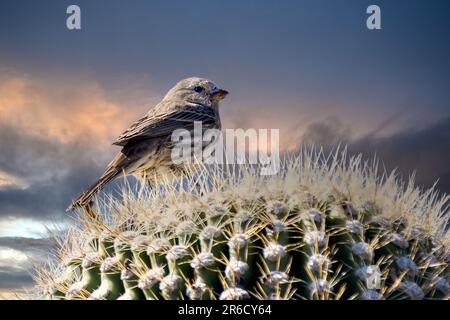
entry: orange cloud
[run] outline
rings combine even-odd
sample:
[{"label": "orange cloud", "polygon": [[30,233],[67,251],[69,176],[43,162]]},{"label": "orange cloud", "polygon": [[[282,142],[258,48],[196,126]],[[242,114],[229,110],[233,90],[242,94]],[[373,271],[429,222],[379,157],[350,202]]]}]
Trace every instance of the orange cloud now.
[{"label": "orange cloud", "polygon": [[1,189],[14,188],[21,188],[25,187],[25,184],[19,179],[10,175],[5,173],[5,172],[0,171],[0,191]]},{"label": "orange cloud", "polygon": [[57,86],[34,79],[16,77],[0,82],[0,117],[1,121],[33,135],[41,136],[64,143],[89,141],[100,146],[110,146],[112,140],[124,130],[136,117],[136,106],[119,104],[108,99],[102,89],[96,82],[88,81],[75,86],[61,85]]}]

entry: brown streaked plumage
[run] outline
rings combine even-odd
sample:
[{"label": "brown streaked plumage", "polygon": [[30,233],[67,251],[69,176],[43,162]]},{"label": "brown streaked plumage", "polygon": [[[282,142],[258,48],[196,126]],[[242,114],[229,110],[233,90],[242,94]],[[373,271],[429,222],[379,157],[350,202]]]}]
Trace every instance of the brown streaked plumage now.
[{"label": "brown streaked plumage", "polygon": [[183,171],[182,165],[178,166],[173,164],[171,158],[171,136],[173,131],[177,129],[186,129],[190,131],[194,129],[194,121],[202,122],[202,128],[221,128],[218,104],[229,92],[219,89],[212,81],[196,77],[191,77],[178,82],[166,95],[161,102],[148,112],[145,116],[138,120],[119,136],[113,144],[123,148],[107,167],[105,171],[97,181],[74,201],[68,209],[87,206],[90,204],[92,197],[108,183],[118,177],[125,175],[138,175],[150,181],[154,178],[171,172],[175,177]]}]

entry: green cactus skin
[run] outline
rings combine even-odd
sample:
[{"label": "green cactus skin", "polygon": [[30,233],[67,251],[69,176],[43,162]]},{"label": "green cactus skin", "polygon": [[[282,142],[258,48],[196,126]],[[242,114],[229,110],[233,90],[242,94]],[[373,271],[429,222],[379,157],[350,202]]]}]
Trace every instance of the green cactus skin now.
[{"label": "green cactus skin", "polygon": [[[396,299],[448,299],[450,294],[448,214],[445,204],[448,198],[432,190],[420,191],[411,183],[404,186],[392,175],[377,176],[377,169],[361,162],[361,157],[347,159],[345,153],[330,160],[320,152],[303,152],[300,156],[290,158],[284,162],[281,173],[271,177],[261,177],[250,167],[224,174],[222,169],[204,169],[200,185],[187,190],[166,186],[164,191],[154,189],[138,196],[126,191],[123,202],[113,201],[107,205],[109,213],[94,221],[80,215],[81,225],[79,234],[90,233],[89,241],[74,237],[65,242],[78,242],[77,248],[89,247],[81,251],[81,258],[66,259],[72,255],[68,249],[60,250],[67,263],[60,268],[67,275],[49,290],[47,286],[48,299],[204,299],[362,299],[373,300]],[[52,281],[37,278],[40,288]]]},{"label": "green cactus skin", "polygon": [[120,258],[116,256],[114,257],[109,257],[104,260],[100,268],[101,276],[101,283],[100,287],[93,291],[89,298],[95,300],[113,300],[118,298],[125,293],[125,289],[124,284],[121,278],[121,272],[119,267],[120,263]]},{"label": "green cactus skin", "polygon": [[124,270],[122,270],[121,279],[123,282],[125,290],[124,294],[117,299],[119,300],[144,300],[145,296],[142,290],[138,286],[139,278],[131,271],[134,267],[132,264],[131,260],[127,260],[125,265],[126,265]]},{"label": "green cactus skin", "polygon": [[82,271],[81,276],[81,280],[73,283],[69,288],[66,294],[66,298],[71,299],[83,298],[87,295],[95,290],[100,287],[101,283],[101,274],[100,269],[101,257],[99,253],[95,252],[90,252],[86,254],[86,255],[81,264]]}]

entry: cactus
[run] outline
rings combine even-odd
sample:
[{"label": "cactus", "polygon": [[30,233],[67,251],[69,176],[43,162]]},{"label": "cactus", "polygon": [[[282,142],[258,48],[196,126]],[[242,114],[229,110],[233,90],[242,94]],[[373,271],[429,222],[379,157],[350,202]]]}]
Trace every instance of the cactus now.
[{"label": "cactus", "polygon": [[395,299],[447,299],[450,294],[448,211],[448,198],[433,189],[423,191],[412,182],[402,183],[394,174],[378,173],[376,162],[362,162],[361,156],[348,158],[345,152],[325,156],[323,152],[313,150],[286,157],[278,174],[273,176],[260,176],[256,166],[225,167],[216,165],[203,168],[183,178],[185,183],[144,189],[137,193],[125,189],[121,201],[110,197],[97,205],[96,214],[79,213],[78,222],[62,242],[55,262],[46,267],[39,267],[35,275],[37,294],[50,299],[275,299],[361,299],[372,300]]}]

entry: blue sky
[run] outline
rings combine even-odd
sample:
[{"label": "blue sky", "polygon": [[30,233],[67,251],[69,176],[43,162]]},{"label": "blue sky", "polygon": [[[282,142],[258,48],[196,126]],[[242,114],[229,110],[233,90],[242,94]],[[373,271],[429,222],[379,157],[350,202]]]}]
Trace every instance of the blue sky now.
[{"label": "blue sky", "polygon": [[[231,92],[223,104],[221,114],[225,128],[247,127],[280,128],[282,148],[293,150],[306,142],[331,147],[339,143],[348,144],[351,152],[364,152],[369,158],[377,153],[389,169],[396,168],[406,175],[417,169],[419,183],[429,185],[440,177],[439,188],[450,193],[450,143],[450,3],[446,1],[397,0],[393,1],[338,0],[280,1],[121,1],[115,0],[77,1],[43,0],[39,1],[3,0],[0,5],[0,131],[3,138],[0,145],[0,249],[4,257],[11,257],[11,250],[35,254],[43,223],[68,220],[63,210],[82,189],[95,180],[117,149],[110,144],[128,125],[157,103],[169,88],[180,79],[194,75],[210,78]],[[31,284],[25,270],[29,267],[21,254],[19,268],[10,268],[0,262],[0,290],[12,290]],[[71,3],[81,6],[82,30],[70,31],[65,27],[66,9]],[[371,31],[366,28],[366,7],[375,3],[381,7],[382,30]],[[16,237],[21,237],[23,246],[11,245]],[[43,240],[42,248],[49,244]]]}]

